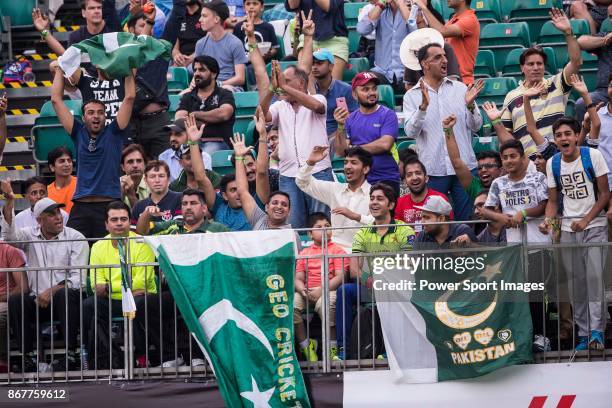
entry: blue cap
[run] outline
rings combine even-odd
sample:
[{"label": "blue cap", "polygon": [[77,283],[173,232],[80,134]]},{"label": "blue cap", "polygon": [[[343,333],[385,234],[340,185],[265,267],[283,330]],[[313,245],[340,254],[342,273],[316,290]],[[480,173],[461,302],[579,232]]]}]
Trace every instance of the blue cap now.
[{"label": "blue cap", "polygon": [[332,53],[329,50],[325,49],[320,49],[313,53],[314,60],[315,59],[321,61],[327,60],[329,63],[334,64],[334,57]]}]

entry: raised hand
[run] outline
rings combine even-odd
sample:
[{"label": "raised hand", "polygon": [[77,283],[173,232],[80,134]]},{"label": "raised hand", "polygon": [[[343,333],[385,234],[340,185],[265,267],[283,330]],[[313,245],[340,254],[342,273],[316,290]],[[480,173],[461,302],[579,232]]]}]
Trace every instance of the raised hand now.
[{"label": "raised hand", "polygon": [[478,95],[482,90],[484,88],[485,84],[484,80],[480,79],[475,83],[469,85],[465,95],[465,101],[466,105],[472,105]]},{"label": "raised hand", "polygon": [[536,96],[540,96],[546,93],[546,82],[542,81],[529,88],[527,88],[524,92],[524,96],[528,97],[529,98]]},{"label": "raised hand", "polygon": [[429,98],[428,89],[423,78],[422,77],[419,81],[419,85],[421,90],[422,97],[422,101],[420,107],[419,105],[419,110],[423,111],[427,111],[426,110],[429,104]]},{"label": "raised hand", "polygon": [[301,12],[300,10],[302,22],[302,33],[306,36],[313,36],[315,31],[315,25],[313,20],[312,19],[312,10],[311,8],[307,17],[306,17],[303,10]]},{"label": "raised hand", "polygon": [[265,116],[263,113],[261,106],[257,106],[257,107],[254,117],[253,115],[253,119],[255,123],[255,127],[261,138],[265,140],[266,136],[266,125]]},{"label": "raised hand", "polygon": [[148,20],[154,20],[156,15],[156,8],[154,4],[150,1],[147,1],[142,7],[142,11],[145,16]]},{"label": "raised hand", "polygon": [[566,34],[571,34],[572,30],[570,21],[563,11],[557,8],[552,8],[549,13],[551,18],[552,23],[556,29]]},{"label": "raised hand", "polygon": [[250,146],[248,148],[245,144],[245,139],[244,135],[239,133],[235,133],[233,137],[231,138],[231,142],[233,146],[234,152],[236,157],[243,157],[248,154],[254,148]]},{"label": "raised hand", "polygon": [[42,31],[49,28],[49,19],[47,15],[43,14],[39,8],[34,8],[32,11],[32,20],[35,27],[37,31],[41,32]]},{"label": "raised hand", "polygon": [[13,200],[14,198],[14,193],[11,184],[11,180],[12,179],[8,178],[1,181],[0,182],[0,189],[6,200]]},{"label": "raised hand", "polygon": [[131,15],[135,15],[140,12],[142,11],[141,3],[140,0],[130,0],[129,8],[129,12]]},{"label": "raised hand", "polygon": [[251,13],[248,13],[246,17],[247,17],[245,21],[242,26],[242,30],[244,31],[246,36],[250,38],[255,36],[255,31],[254,16],[251,15]]},{"label": "raised hand", "polygon": [[201,139],[204,130],[205,124],[202,124],[198,130],[196,119],[194,113],[190,113],[185,120],[185,127],[187,135],[189,140],[193,142],[199,142]]},{"label": "raised hand", "polygon": [[284,90],[286,86],[286,80],[284,76],[284,74],[281,68],[280,63],[276,60],[272,62],[274,67],[275,65],[276,69],[276,76],[278,85],[278,89],[279,88]]},{"label": "raised hand", "polygon": [[311,152],[307,161],[307,165],[308,164],[312,166],[317,163],[323,160],[328,154],[328,146],[315,146]]},{"label": "raised hand", "polygon": [[344,125],[349,115],[349,113],[345,108],[341,107],[337,107],[334,111],[333,116],[336,121],[339,125]]},{"label": "raised hand", "polygon": [[135,186],[133,181],[131,177],[127,175],[124,175],[120,177],[120,183],[121,189],[123,194],[126,195],[130,192],[133,191]]},{"label": "raised hand", "polygon": [[456,115],[452,114],[444,119],[443,118],[442,124],[444,128],[451,128],[456,124],[457,118],[456,120]]},{"label": "raised hand", "polygon": [[570,79],[570,83],[575,90],[582,96],[588,94],[589,92],[587,87],[585,83],[581,77],[576,74],[571,74]]},{"label": "raised hand", "polygon": [[278,71],[277,73],[278,67],[278,61],[276,60],[272,60],[271,71],[271,80],[273,89],[277,90],[279,86],[278,83]]},{"label": "raised hand", "polygon": [[482,106],[486,114],[490,121],[493,121],[497,119],[500,119],[502,115],[502,111],[498,110],[498,109],[495,104],[489,101],[486,101]]}]

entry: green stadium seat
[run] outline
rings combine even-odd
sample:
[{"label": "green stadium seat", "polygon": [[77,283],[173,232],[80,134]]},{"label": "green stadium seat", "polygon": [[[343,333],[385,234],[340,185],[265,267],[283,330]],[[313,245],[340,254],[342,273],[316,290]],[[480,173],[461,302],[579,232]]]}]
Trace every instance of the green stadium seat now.
[{"label": "green stadium seat", "polygon": [[212,153],[212,166],[214,171],[222,175],[234,173],[234,167],[231,163],[231,157],[234,150],[220,150]]},{"label": "green stadium seat", "polygon": [[286,55],[284,44],[284,40],[282,36],[276,35],[277,41],[277,42],[279,45],[279,50],[276,57],[277,60],[282,60]]},{"label": "green stadium seat", "polygon": [[10,16],[12,27],[25,26],[32,26],[32,9],[38,7],[38,0],[22,0],[18,1],[10,0],[0,0],[0,7],[3,11],[3,15]]},{"label": "green stadium seat", "polygon": [[449,20],[452,14],[454,14],[454,10],[449,7],[448,8],[447,0],[432,0],[431,5],[442,15],[446,22],[447,21]]},{"label": "green stadium seat", "polygon": [[485,151],[489,150],[498,151],[499,149],[499,144],[497,136],[486,136],[484,137],[474,137],[472,140],[472,146],[475,154]]},{"label": "green stadium seat", "polygon": [[344,168],[344,157],[334,157],[334,159],[332,161],[332,168],[334,172],[338,171],[342,172]]},{"label": "green stadium seat", "polygon": [[334,174],[336,178],[337,182],[342,183],[346,183],[346,179],[345,175],[343,171],[339,172],[334,172]]},{"label": "green stadium seat", "polygon": [[[507,55],[507,59],[502,71],[502,75],[517,78],[521,78],[522,74],[520,66],[520,57],[524,50],[522,47],[517,49],[513,50]],[[548,75],[553,75],[558,72],[554,50],[550,47],[542,47],[547,57],[545,72]]]},{"label": "green stadium seat", "polygon": [[177,94],[189,87],[189,74],[187,69],[183,67],[169,67],[167,75],[167,86],[169,94]]},{"label": "green stadium seat", "polygon": [[170,94],[172,95],[169,95],[170,105],[168,112],[169,115],[171,120],[174,120],[174,118],[180,102],[181,96],[176,94],[174,95]]},{"label": "green stadium seat", "polygon": [[[35,119],[35,123],[31,130],[31,136],[34,144],[33,153],[33,157],[37,163],[46,163],[48,154],[53,149],[60,146],[65,146],[70,149],[74,157],[76,157],[76,152],[74,144],[70,136],[63,128],[52,105],[51,101],[47,101],[41,108],[40,115]],[[76,119],[81,119],[82,113],[82,100],[66,100],[65,104]]]},{"label": "green stadium seat", "polygon": [[254,146],[255,141],[254,141],[255,121],[251,120],[248,125],[247,129],[245,133],[245,142],[246,146]]},{"label": "green stadium seat", "polygon": [[506,95],[512,90],[518,86],[517,82],[514,78],[504,77],[499,77],[495,78],[488,78],[484,79],[485,85],[479,96],[478,96],[476,101],[479,106],[485,101],[490,101],[497,104],[498,106],[502,105]]},{"label": "green stadium seat", "polygon": [[600,28],[600,32],[609,33],[607,32],[612,32],[612,18],[610,17],[603,21]]},{"label": "green stadium seat", "polygon": [[494,23],[486,25],[481,31],[480,40],[480,49],[489,49],[493,51],[495,55],[495,59],[496,67],[503,67],[505,63],[507,54],[516,47],[529,47],[531,44],[528,26],[524,21],[519,23]]},{"label": "green stadium seat", "polygon": [[475,63],[474,72],[474,78],[483,78],[494,77],[497,75],[497,71],[495,63],[495,57],[493,51],[489,50],[479,50],[477,54]]},{"label": "green stadium seat", "polygon": [[[537,41],[539,45],[545,47],[547,46],[553,48],[556,58],[558,68],[562,68],[567,64],[568,60],[567,45],[564,34],[557,30],[552,23],[553,22],[547,21],[542,27]],[[590,29],[586,20],[578,19],[570,20],[573,32],[577,36],[588,34],[590,34]]]},{"label": "green stadium seat", "polygon": [[393,89],[391,85],[378,85],[379,102],[384,105],[390,109],[395,110],[394,94]]},{"label": "green stadium seat", "polygon": [[236,110],[236,117],[247,117],[251,118],[254,114],[257,107],[259,103],[259,97],[258,92],[254,91],[249,92],[236,92],[232,95],[234,95]]},{"label": "green stadium seat", "polygon": [[534,40],[537,38],[544,23],[550,21],[549,11],[554,5],[554,0],[505,0],[501,2],[502,14],[503,18],[510,22],[524,21],[528,24],[530,33],[530,38]]},{"label": "green stadium seat", "polygon": [[359,13],[362,8],[368,4],[367,2],[345,2],[344,5],[344,9],[345,23],[348,29],[356,27]]},{"label": "green stadium seat", "polygon": [[348,63],[343,73],[343,81],[350,83],[355,75],[356,76],[359,72],[368,71],[370,68],[369,60],[366,58],[349,58]]},{"label": "green stadium seat", "polygon": [[357,51],[359,47],[359,42],[361,37],[359,33],[354,29],[349,29],[348,33],[349,45],[349,54]]},{"label": "green stadium seat", "polygon": [[478,19],[481,24],[481,30],[487,23],[501,23],[503,20],[501,16],[500,5],[499,0],[477,0],[474,2],[472,2],[471,6],[475,11]]},{"label": "green stadium seat", "polygon": [[411,139],[409,140],[405,140],[400,142],[397,146],[398,151],[400,151],[410,147],[411,146],[416,144],[416,140]]},{"label": "green stadium seat", "polygon": [[599,66],[598,62],[599,62],[597,55],[582,51],[582,56],[583,64],[579,72],[583,77],[584,81],[587,86],[588,90],[595,90],[597,83],[597,78]]}]

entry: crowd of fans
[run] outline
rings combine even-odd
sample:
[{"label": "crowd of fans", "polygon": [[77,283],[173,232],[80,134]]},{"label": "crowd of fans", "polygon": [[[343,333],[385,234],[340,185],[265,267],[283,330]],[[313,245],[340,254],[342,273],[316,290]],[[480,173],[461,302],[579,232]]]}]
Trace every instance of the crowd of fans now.
[{"label": "crowd of fans", "polygon": [[[87,63],[68,78],[54,62],[51,101],[62,126],[74,141],[78,167],[71,151],[62,145],[49,153],[48,166],[55,179],[49,185],[37,176],[24,182],[29,208],[15,215],[11,182],[3,180],[2,238],[7,241],[27,241],[10,246],[0,243],[0,268],[36,267],[39,271],[6,273],[0,283],[0,322],[6,322],[6,306],[10,305],[9,328],[26,359],[25,370],[37,370],[33,359],[35,318],[55,318],[66,341],[68,369],[78,368],[78,347],[109,351],[114,345],[94,344],[93,327],[103,337],[104,322],[121,311],[121,268],[79,269],[75,266],[120,264],[120,259],[147,264],[156,260],[145,243],[99,240],[91,246],[80,239],[121,238],[152,234],[207,233],[285,228],[340,228],[332,231],[309,230],[310,245],[300,255],[389,252],[506,242],[586,244],[608,242],[608,219],[612,219],[610,195],[612,156],[612,80],[610,73],[612,34],[598,31],[603,20],[612,14],[610,1],[570,2],[566,11],[572,17],[587,19],[593,33],[575,38],[567,13],[553,8],[549,15],[554,26],[565,35],[569,62],[557,73],[545,78],[546,54],[538,47],[526,49],[519,58],[524,80],[507,95],[502,108],[488,102],[482,106],[499,139],[500,150],[474,153],[471,140],[484,122],[476,100],[485,85],[473,76],[481,26],[468,0],[447,0],[455,14],[446,22],[427,0],[371,0],[356,27],[373,58],[372,70],[358,73],[349,84],[341,81],[350,54],[342,0],[286,0],[284,7],[293,20],[296,65],[283,69],[276,59],[279,49],[273,26],[262,20],[263,0],[226,1],[177,0],[167,16],[151,4],[133,0],[118,12],[111,0],[82,0],[83,27],[70,34],[70,44],[104,33],[125,30],[136,35],[152,35],[173,43],[172,60],[154,59],[124,78],[109,79]],[[332,358],[345,359],[357,299],[366,297],[369,258],[331,258],[329,263]],[[151,265],[132,268],[132,290],[137,303],[135,346],[139,366],[146,366],[145,314],[149,320],[148,344],[159,345],[163,334],[156,323],[172,299]],[[300,313],[311,305],[321,314],[321,259],[301,260],[296,267],[294,314],[296,337],[307,361],[317,360],[316,342],[307,336]],[[599,248],[578,247],[563,251],[562,265],[572,273],[574,299],[596,299],[602,292],[605,257]],[[578,332],[575,350],[603,349],[606,318],[603,302],[581,301],[572,306]],[[232,135],[236,112],[234,94],[247,89],[247,76],[253,77],[260,100],[255,115],[255,147],[246,145],[244,135]],[[438,30],[447,41],[427,44],[416,52],[421,71],[405,69],[400,60],[400,42],[409,32],[426,27]],[[406,135],[416,141],[416,147],[398,151],[399,113],[379,103],[378,85],[391,84],[396,92],[404,93],[401,115]],[[169,65],[189,68],[192,80],[183,93],[174,121],[170,121],[167,75]],[[599,55],[597,89],[588,89],[579,74],[582,49]],[[32,11],[33,23],[49,47],[59,56],[66,50],[50,31],[48,18],[38,10]],[[234,173],[221,176],[213,170],[211,154],[233,148]],[[66,96],[83,100],[82,120],[75,119],[64,102]],[[534,317],[535,348],[545,351],[549,345],[542,333],[542,322]],[[564,116],[571,90],[578,92],[577,118]],[[338,181],[332,170],[332,157],[344,157],[344,181]],[[6,335],[0,336],[0,365],[6,358]],[[488,220],[484,225],[448,221]],[[81,300],[85,285],[95,294]],[[79,320],[84,320],[79,343]],[[161,309],[154,297],[163,297]]]}]

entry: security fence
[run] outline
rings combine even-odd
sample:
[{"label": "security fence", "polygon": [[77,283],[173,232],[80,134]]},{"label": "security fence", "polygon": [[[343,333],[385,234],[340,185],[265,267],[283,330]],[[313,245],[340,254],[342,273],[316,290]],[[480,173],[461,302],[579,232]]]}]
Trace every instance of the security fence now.
[{"label": "security fence", "polygon": [[[301,365],[304,372],[339,372],[349,370],[389,369],[377,305],[385,295],[385,302],[410,302],[412,294],[391,294],[382,289],[380,277],[385,274],[387,287],[393,279],[413,276],[409,268],[398,268],[399,262],[440,257],[451,259],[485,256],[514,246],[512,261],[521,267],[523,281],[538,284],[545,289],[531,293],[529,298],[506,300],[529,302],[534,333],[540,336],[535,343],[535,362],[606,360],[612,356],[612,351],[605,349],[574,352],[578,337],[576,315],[587,320],[580,325],[590,327],[593,319],[601,319],[604,333],[609,316],[606,300],[612,295],[608,252],[612,244],[608,242],[529,243],[525,224],[521,228],[522,242],[514,244],[481,244],[457,241],[425,245],[410,238],[399,248],[384,238],[388,232],[410,227],[394,223],[385,235],[371,229],[366,252],[340,253],[327,251],[328,232],[334,228],[301,231],[300,247],[307,247],[313,231],[321,234],[321,254],[296,256],[304,271],[321,268],[320,289],[317,282],[311,285],[305,272],[305,290],[294,303],[296,343],[317,340],[320,347],[305,354]],[[7,373],[0,373],[0,383],[53,382],[123,379],[213,377],[213,373],[202,352],[188,330],[175,304],[158,263],[131,263],[130,245],[122,245],[126,252],[119,264],[0,269],[0,286],[9,287],[9,274],[16,273],[26,276],[31,286],[37,287],[53,273],[63,276],[65,283],[78,274],[77,284],[67,284],[52,295],[21,292],[1,301],[4,312],[0,308],[1,361],[5,360],[9,368]],[[145,282],[144,290],[134,290],[136,312],[134,316],[123,316],[121,279],[111,278],[109,284],[97,284],[99,275],[107,277],[109,268],[115,268],[112,277],[121,271],[130,283],[137,276]],[[46,245],[45,240],[20,244]],[[454,263],[454,272],[463,267]],[[456,222],[438,224],[453,226]],[[339,277],[330,282],[330,275]]]}]

